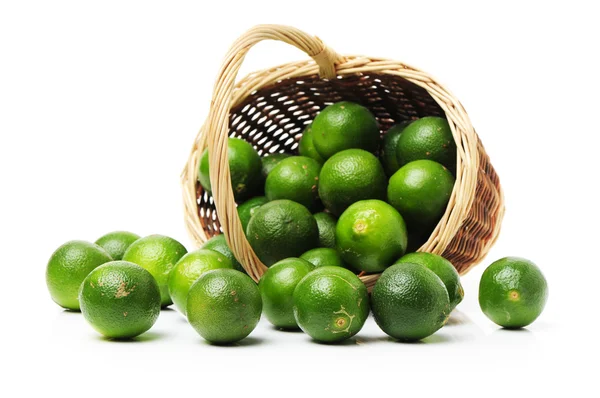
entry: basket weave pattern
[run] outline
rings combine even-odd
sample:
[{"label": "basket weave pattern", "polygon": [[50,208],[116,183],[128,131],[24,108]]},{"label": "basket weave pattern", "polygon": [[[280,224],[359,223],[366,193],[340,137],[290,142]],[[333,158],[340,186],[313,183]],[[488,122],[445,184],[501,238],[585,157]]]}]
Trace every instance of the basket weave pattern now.
[{"label": "basket weave pattern", "polygon": [[[445,89],[426,73],[396,61],[355,56],[341,57],[325,46],[321,41],[294,28],[275,25],[261,25],[252,29],[234,43],[228,54],[216,83],[208,117],[196,139],[182,177],[186,224],[193,239],[199,245],[214,235],[223,232],[233,252],[252,278],[258,280],[266,268],[256,256],[245,237],[237,213],[230,180],[227,155],[227,136],[238,137],[252,143],[262,156],[278,152],[295,153],[302,131],[326,105],[342,100],[357,102],[371,110],[380,123],[382,134],[395,123],[427,116],[446,116],[458,148],[456,182],[447,210],[428,240],[419,250],[444,255],[463,274],[483,258],[498,236],[504,209],[502,191],[495,171],[461,104]],[[246,53],[254,44],[266,39],[282,41],[295,46],[306,52],[313,60],[290,63],[250,74],[235,84],[237,73]],[[214,198],[204,191],[197,180],[199,158],[205,148],[209,148],[211,179]],[[379,275],[367,275],[360,278],[370,287]]]}]

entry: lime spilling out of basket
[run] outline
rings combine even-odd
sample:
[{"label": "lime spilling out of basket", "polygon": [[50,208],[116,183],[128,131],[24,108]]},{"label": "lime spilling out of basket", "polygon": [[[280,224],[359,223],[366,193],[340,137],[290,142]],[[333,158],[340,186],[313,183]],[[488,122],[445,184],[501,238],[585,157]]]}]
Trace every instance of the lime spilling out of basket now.
[{"label": "lime spilling out of basket", "polygon": [[215,251],[220,253],[226,256],[232,263],[237,270],[246,273],[243,267],[241,264],[236,258],[231,250],[228,245],[224,234],[220,234],[214,236],[203,244],[201,247],[203,249],[207,249]]},{"label": "lime spilling out of basket", "polygon": [[443,282],[434,272],[422,265],[410,263],[398,263],[386,269],[376,283],[371,293],[372,309],[375,321],[384,332],[393,338],[404,341],[413,341],[425,338],[433,334],[443,326],[450,312],[450,304],[448,294]]},{"label": "lime spilling out of basket", "polygon": [[152,327],[159,316],[161,305],[161,296],[158,284],[149,272],[136,264],[124,261],[112,261],[94,269],[85,279],[81,286],[79,294],[83,316],[98,332],[109,338],[121,339],[132,338],[144,333]]},{"label": "lime spilling out of basket", "polygon": [[293,292],[294,312],[295,318],[301,329],[315,340],[320,342],[329,343],[341,342],[353,336],[360,331],[366,321],[369,311],[369,300],[367,288],[355,274],[344,268],[332,266],[325,266],[316,269],[304,277],[298,284]]},{"label": "lime spilling out of basket", "polygon": [[211,270],[223,268],[226,269],[233,269],[234,267],[230,259],[218,252],[206,249],[201,249],[188,253],[181,258],[169,274],[168,285],[170,296],[176,307],[182,314],[186,314],[187,297],[191,286],[202,274]]},{"label": "lime spilling out of basket", "polygon": [[[260,190],[260,186],[262,183],[262,163],[260,157],[255,149],[247,142],[238,138],[228,138],[228,159],[230,171],[230,178],[235,199],[240,201],[245,199]],[[203,188],[208,192],[212,192],[210,177],[209,157],[208,148],[202,154],[199,165],[199,180]]]},{"label": "lime spilling out of basket", "polygon": [[526,259],[517,257],[507,257],[496,261],[487,268],[482,275],[479,288],[479,302],[482,310],[487,317],[500,326],[511,329],[521,328],[527,326],[536,320],[542,312],[546,304],[548,292],[547,281],[539,268],[532,262]]},{"label": "lime spilling out of basket", "polygon": [[98,239],[95,243],[105,249],[109,253],[113,260],[121,260],[127,248],[134,242],[140,238],[140,236],[136,234],[130,232],[124,231],[116,231],[104,235]]},{"label": "lime spilling out of basket", "polygon": [[318,194],[319,174],[322,166],[315,160],[311,158],[302,156],[293,156],[281,161],[271,172],[267,178],[265,185],[265,193],[268,200],[288,199],[301,204],[311,211],[316,210],[319,204]]},{"label": "lime spilling out of basket", "polygon": [[78,298],[79,289],[83,281],[90,272],[101,265],[113,260],[107,251],[95,244],[84,241],[69,241],[58,248],[52,255],[47,265],[46,272],[46,280],[48,289],[53,300],[59,305],[64,308],[72,310],[79,310],[80,306]]},{"label": "lime spilling out of basket", "polygon": [[298,328],[293,311],[293,293],[296,286],[302,278],[315,268],[312,264],[305,260],[297,258],[289,258],[280,261],[270,267],[261,278],[258,284],[263,303],[263,311],[268,320],[276,327],[284,329],[293,329]]},{"label": "lime spilling out of basket", "polygon": [[258,287],[250,277],[238,271],[231,269],[217,269],[205,273],[191,286],[187,299],[187,314],[188,320],[195,330],[207,341],[217,344],[228,344],[236,342],[246,337],[254,330],[260,319],[262,308],[262,301]]},{"label": "lime spilling out of basket", "polygon": [[376,152],[379,146],[380,140],[380,133],[379,126],[373,114],[366,108],[358,104],[346,101],[342,101],[328,106],[321,111],[314,120],[311,127],[314,147],[322,158],[327,159],[339,152],[347,149],[358,148],[371,152]]},{"label": "lime spilling out of basket", "polygon": [[165,307],[171,305],[172,301],[169,294],[168,285],[169,274],[175,265],[187,252],[186,248],[175,239],[162,235],[151,235],[139,239],[129,246],[124,255],[123,260],[136,264],[149,271],[156,280],[160,289],[162,306]]},{"label": "lime spilling out of basket", "polygon": [[255,212],[248,225],[247,234],[248,241],[258,257],[265,265],[269,266],[285,258],[296,257],[318,245],[319,234],[317,223],[308,209],[300,204],[289,200],[275,200],[262,206]]}]

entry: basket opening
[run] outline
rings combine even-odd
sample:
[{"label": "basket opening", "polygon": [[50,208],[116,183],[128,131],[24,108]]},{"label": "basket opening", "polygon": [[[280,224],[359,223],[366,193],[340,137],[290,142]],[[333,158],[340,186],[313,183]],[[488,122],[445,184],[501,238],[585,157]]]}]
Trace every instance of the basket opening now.
[{"label": "basket opening", "polygon": [[[283,80],[252,93],[241,103],[230,111],[230,136],[244,139],[254,145],[261,156],[279,152],[296,153],[299,141],[304,129],[324,107],[342,100],[356,102],[366,107],[377,117],[383,135],[394,124],[427,116],[436,116],[445,117],[445,113],[426,90],[401,77],[385,74],[358,74],[342,76],[331,80],[321,79],[316,75]],[[200,221],[208,236],[219,234],[221,230],[212,198],[197,183],[197,198]]]}]

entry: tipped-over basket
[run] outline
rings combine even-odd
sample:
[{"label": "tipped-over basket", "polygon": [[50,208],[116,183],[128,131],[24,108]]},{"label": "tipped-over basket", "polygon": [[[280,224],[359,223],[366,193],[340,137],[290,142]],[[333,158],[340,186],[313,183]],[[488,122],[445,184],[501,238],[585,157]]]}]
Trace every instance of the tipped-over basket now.
[{"label": "tipped-over basket", "polygon": [[[253,279],[258,280],[267,268],[258,258],[246,239],[237,211],[231,184],[228,164],[227,137],[241,138],[253,144],[261,156],[277,152],[295,153],[303,130],[326,105],[342,100],[357,102],[370,109],[379,122],[383,134],[395,123],[427,116],[441,116],[448,119],[457,148],[456,182],[446,211],[428,240],[419,250],[440,254],[452,262],[460,273],[464,274],[484,257],[497,238],[504,210],[503,197],[498,177],[463,107],[455,97],[426,73],[397,61],[361,56],[341,56],[329,48],[318,38],[291,27],[275,25],[260,25],[251,29],[238,39],[229,50],[215,84],[209,114],[197,137],[182,176],[186,224],[195,242],[199,245],[216,234],[224,233],[231,250]],[[277,40],[293,45],[306,53],[312,60],[289,63],[253,73],[236,82],[238,72],[246,53],[261,40]],[[199,158],[206,147],[209,151],[212,196],[204,192],[197,179]],[[367,286],[372,286],[379,275],[361,276]]]}]

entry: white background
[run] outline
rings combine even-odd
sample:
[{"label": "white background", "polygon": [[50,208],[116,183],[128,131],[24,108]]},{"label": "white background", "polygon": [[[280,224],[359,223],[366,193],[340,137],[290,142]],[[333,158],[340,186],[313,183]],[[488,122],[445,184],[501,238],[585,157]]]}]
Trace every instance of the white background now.
[{"label": "white background", "polygon": [[[362,2],[288,1],[219,1],[204,5],[199,1],[52,1],[2,1],[0,7],[0,201],[2,307],[0,395],[7,397],[36,392],[51,396],[208,396],[242,395],[365,396],[523,396],[528,393],[568,393],[572,396],[597,396],[598,316],[598,152],[600,148],[598,54],[599,22],[591,2],[504,1],[492,7],[489,2],[369,1]],[[290,24],[317,35],[338,52],[396,58],[429,72],[450,88],[465,106],[497,170],[505,190],[507,211],[501,237],[485,261],[462,279],[467,295],[449,325],[420,345],[390,342],[370,318],[360,335],[341,346],[316,345],[304,334],[276,332],[263,320],[251,337],[236,347],[214,347],[205,343],[176,311],[164,311],[153,329],[132,344],[104,341],[77,313],[64,312],[50,300],[43,277],[47,260],[55,248],[70,239],[93,240],[110,230],[127,229],[142,235],[159,232],[179,239],[192,249],[183,224],[179,177],[195,136],[207,112],[213,83],[222,58],[233,40],[256,23]],[[521,332],[502,331],[483,316],[477,304],[477,284],[486,264],[506,255],[524,256],[538,263],[549,281],[550,297],[545,311],[536,323]],[[306,57],[279,42],[258,45],[247,59],[243,73]]]}]

